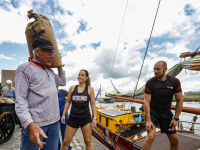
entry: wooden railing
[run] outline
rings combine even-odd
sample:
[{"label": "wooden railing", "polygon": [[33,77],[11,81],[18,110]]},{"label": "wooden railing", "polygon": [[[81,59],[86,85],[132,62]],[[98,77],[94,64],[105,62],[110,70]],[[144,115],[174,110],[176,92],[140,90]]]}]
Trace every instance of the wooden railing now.
[{"label": "wooden railing", "polygon": [[[144,102],[144,100],[135,99],[130,97],[125,97],[113,95],[104,95],[107,97],[112,97],[113,98],[122,100],[127,101],[138,103],[143,104]],[[182,111],[183,112],[185,112],[195,114],[200,115],[200,108],[196,108],[188,107],[183,106]],[[175,110],[176,106],[174,105],[172,105],[171,108],[173,110]]]}]

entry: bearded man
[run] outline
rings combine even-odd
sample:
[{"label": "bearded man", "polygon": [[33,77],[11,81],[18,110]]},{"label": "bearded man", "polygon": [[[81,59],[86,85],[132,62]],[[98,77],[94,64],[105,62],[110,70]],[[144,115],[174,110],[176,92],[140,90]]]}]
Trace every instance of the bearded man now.
[{"label": "bearded man", "polygon": [[[182,110],[183,102],[182,92],[181,85],[179,79],[176,78],[165,74],[167,70],[167,65],[165,61],[158,61],[154,66],[154,71],[155,77],[152,78],[147,81],[145,87],[144,102],[144,106],[146,117],[146,124],[147,136],[143,144],[143,150],[150,150],[153,142],[155,138],[155,134],[156,132],[155,127],[159,125],[162,133],[166,133],[170,142],[170,150],[178,150],[178,145],[179,141],[175,128],[177,125],[177,121],[179,120],[179,116]],[[175,115],[173,118],[173,114],[170,109],[172,103],[173,95],[175,95],[176,100],[176,104]]]}]

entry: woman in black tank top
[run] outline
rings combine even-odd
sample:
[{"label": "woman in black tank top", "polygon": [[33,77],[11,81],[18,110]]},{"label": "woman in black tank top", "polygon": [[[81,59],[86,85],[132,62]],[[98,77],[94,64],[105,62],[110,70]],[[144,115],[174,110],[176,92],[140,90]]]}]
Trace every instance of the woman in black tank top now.
[{"label": "woman in black tank top", "polygon": [[[72,103],[69,119],[67,122],[67,126],[66,128],[64,140],[62,145],[61,150],[68,150],[70,144],[74,135],[79,127],[81,127],[86,147],[87,150],[93,150],[91,138],[92,132],[92,128],[96,126],[97,121],[96,114],[96,108],[94,92],[93,88],[90,85],[90,81],[89,74],[87,70],[81,69],[78,75],[78,79],[79,85],[73,86],[71,86],[69,90],[68,99],[65,105],[65,106],[61,121],[63,123],[65,123],[65,114],[66,114],[71,103]],[[92,110],[93,115],[92,119],[91,116],[89,106],[89,102],[90,102]]]}]

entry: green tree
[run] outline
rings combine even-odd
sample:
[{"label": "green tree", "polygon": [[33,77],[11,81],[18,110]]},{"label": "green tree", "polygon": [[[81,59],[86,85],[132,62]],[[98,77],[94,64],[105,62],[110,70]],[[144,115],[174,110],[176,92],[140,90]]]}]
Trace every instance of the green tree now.
[{"label": "green tree", "polygon": [[1,96],[1,91],[3,87],[3,85],[2,87],[0,82],[0,94]]}]

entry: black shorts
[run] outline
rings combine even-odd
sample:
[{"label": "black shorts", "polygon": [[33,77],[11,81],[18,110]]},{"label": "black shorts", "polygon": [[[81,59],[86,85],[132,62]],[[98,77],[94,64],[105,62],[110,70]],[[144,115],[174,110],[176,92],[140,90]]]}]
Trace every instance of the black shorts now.
[{"label": "black shorts", "polygon": [[161,112],[155,111],[155,110],[151,108],[150,111],[150,115],[152,123],[156,126],[155,127],[159,126],[161,128],[161,132],[163,133],[170,134],[174,134],[176,133],[176,129],[174,128],[175,129],[171,129],[171,127],[169,125],[172,119],[173,115],[173,114],[170,110],[167,112]]},{"label": "black shorts", "polygon": [[69,120],[68,118],[67,123],[70,127],[74,128],[78,128],[81,127],[81,128],[88,124],[89,123],[93,122],[92,121],[92,120],[91,116],[90,116],[86,118],[80,118],[82,117],[78,118],[72,117],[69,116]]}]

